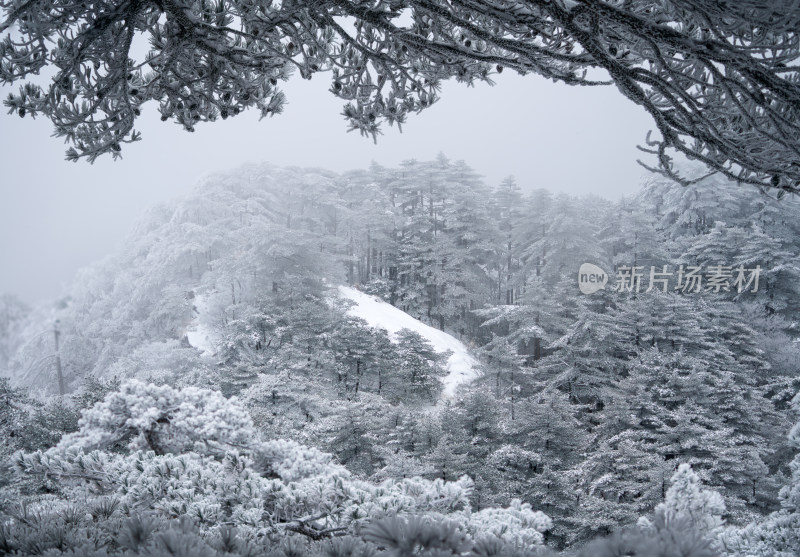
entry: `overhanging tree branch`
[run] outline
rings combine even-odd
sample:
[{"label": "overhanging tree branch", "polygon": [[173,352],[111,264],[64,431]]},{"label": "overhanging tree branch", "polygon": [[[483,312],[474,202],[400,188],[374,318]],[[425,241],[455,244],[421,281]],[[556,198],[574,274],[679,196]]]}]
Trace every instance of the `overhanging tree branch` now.
[{"label": "overhanging tree branch", "polygon": [[[246,0],[134,0],[87,3],[76,0],[0,0],[0,31],[7,34],[0,46],[0,83],[16,83],[51,65],[59,70],[47,91],[28,82],[4,104],[20,116],[44,114],[71,144],[67,158],[93,160],[106,152],[118,157],[122,144],[140,139],[133,125],[143,102],[158,101],[163,120],[172,119],[191,132],[197,123],[230,117],[255,106],[265,116],[280,113],[285,98],[276,85],[288,79],[295,68],[305,78],[320,72],[331,72],[331,93],[348,102],[343,113],[353,129],[375,138],[382,124],[402,124],[409,113],[422,111],[437,101],[442,80],[491,82],[492,75],[506,68],[572,84],[595,85],[598,72],[607,73],[623,94],[651,114],[661,138],[648,140],[642,151],[655,154],[661,172],[686,183],[672,164],[675,153],[703,162],[711,170],[765,190],[800,193],[800,73],[798,69],[800,13],[794,0],[759,1],[755,0],[317,0],[313,2]],[[148,38],[152,48],[145,61],[129,60],[129,44],[138,34]]]}]

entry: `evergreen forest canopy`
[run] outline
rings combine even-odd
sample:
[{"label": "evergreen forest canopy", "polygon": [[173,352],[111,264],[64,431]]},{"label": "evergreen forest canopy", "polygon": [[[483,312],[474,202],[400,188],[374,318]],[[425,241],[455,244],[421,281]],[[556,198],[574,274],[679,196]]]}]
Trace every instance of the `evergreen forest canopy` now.
[{"label": "evergreen forest canopy", "polygon": [[[488,82],[505,68],[570,84],[591,85],[610,83],[651,115],[660,138],[648,136],[644,150],[654,155],[662,172],[686,183],[672,162],[676,153],[702,162],[712,171],[781,194],[799,191],[800,171],[798,58],[800,14],[795,0],[377,0],[311,2],[246,0],[127,0],[115,2],[0,0],[0,84],[24,84],[4,102],[12,115],[45,115],[69,144],[67,159],[92,161],[104,153],[118,157],[123,145],[141,138],[134,125],[147,101],[156,102],[163,121],[172,120],[191,132],[198,123],[230,118],[251,107],[264,117],[279,113],[286,99],[277,86],[295,72],[308,79],[319,71],[331,74],[331,92],[346,102],[343,114],[353,129],[375,138],[384,123],[402,125],[409,114],[422,111],[436,102],[442,81]],[[50,75],[46,87],[28,80],[43,71]],[[146,41],[150,50],[142,57],[134,47]]]},{"label": "evergreen forest canopy", "polygon": [[[795,555],[800,551],[800,465],[798,433],[798,239],[797,200],[758,197],[718,175],[686,188],[662,177],[646,182],[638,195],[616,201],[521,190],[512,177],[490,188],[465,163],[443,157],[339,174],[323,170],[253,166],[211,177],[191,196],[150,210],[117,253],[81,272],[68,294],[54,304],[29,308],[10,295],[0,297],[1,430],[0,552],[22,555],[573,555],[617,554],[714,556]],[[589,262],[610,272],[628,267],[730,266],[761,269],[758,291],[612,291],[582,295],[576,281],[579,265]],[[443,355],[413,330],[392,336],[347,313],[348,302],[336,294],[341,284],[353,285],[464,341],[481,361],[481,376],[443,397]],[[57,360],[66,393],[58,397]]]}]

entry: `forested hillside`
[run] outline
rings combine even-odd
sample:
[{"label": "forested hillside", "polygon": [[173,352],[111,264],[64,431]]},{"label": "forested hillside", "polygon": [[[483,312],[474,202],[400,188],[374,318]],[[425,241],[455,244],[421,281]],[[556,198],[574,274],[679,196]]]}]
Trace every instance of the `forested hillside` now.
[{"label": "forested hillside", "polygon": [[[521,189],[511,177],[491,188],[467,164],[439,158],[340,174],[317,169],[252,166],[208,178],[191,196],[150,210],[116,253],[82,272],[66,296],[52,304],[29,308],[10,295],[0,297],[0,369],[7,378],[2,383],[3,520],[0,552],[39,555],[288,555],[529,555],[576,551],[591,556],[638,546],[641,555],[793,555],[800,551],[800,468],[796,405],[800,404],[800,202],[759,196],[715,176],[687,188],[658,178],[645,182],[638,195],[618,201],[553,194],[545,189]],[[448,356],[411,328],[390,333],[355,316],[341,286],[353,286],[460,340],[478,361],[477,376],[444,397]],[[607,287],[587,296],[578,287],[578,269],[588,262],[608,273]],[[688,278],[699,266],[705,274],[699,285]]]}]

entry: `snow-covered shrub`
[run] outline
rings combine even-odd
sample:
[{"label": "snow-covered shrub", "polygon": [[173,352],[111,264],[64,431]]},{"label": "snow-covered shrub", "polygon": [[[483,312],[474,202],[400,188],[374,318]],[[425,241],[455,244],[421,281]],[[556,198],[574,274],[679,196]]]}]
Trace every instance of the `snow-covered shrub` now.
[{"label": "snow-covered shrub", "polygon": [[132,380],[122,385],[119,391],[111,393],[101,402],[84,412],[79,424],[80,430],[64,437],[54,449],[58,452],[124,447],[130,450],[152,450],[158,454],[179,453],[188,451],[205,452],[243,446],[253,440],[256,435],[249,415],[243,407],[214,391],[192,387],[177,390],[167,385],[159,386]]},{"label": "snow-covered shrub", "polygon": [[455,481],[449,482],[439,479],[432,481],[417,477],[394,480],[387,480],[377,485],[365,481],[353,480],[348,485],[348,505],[344,511],[355,520],[403,514],[413,514],[422,512],[437,513],[444,515],[460,516],[459,511],[469,510],[469,496],[472,490],[473,481],[465,476]]},{"label": "snow-covered shrub", "polygon": [[709,537],[695,527],[688,515],[658,515],[652,523],[622,530],[607,538],[592,541],[579,552],[579,557],[616,557],[620,556],[645,557],[724,557],[719,549]]},{"label": "snow-covered shrub", "polygon": [[19,474],[47,479],[49,495],[24,497],[20,505],[3,508],[0,544],[4,551],[49,555],[112,555],[126,549],[135,554],[221,556],[232,526],[247,548],[258,547],[261,553],[248,553],[249,549],[237,549],[241,555],[266,554],[270,543],[286,554],[306,555],[306,545],[282,547],[292,535],[301,534],[303,539],[318,540],[349,533],[356,536],[363,527],[379,518],[413,516],[429,522],[452,524],[469,548],[476,540],[497,539],[503,546],[530,547],[542,545],[542,534],[550,525],[549,518],[516,501],[508,509],[485,509],[472,514],[469,499],[474,483],[465,476],[456,481],[428,480],[417,477],[373,483],[359,479],[327,454],[288,440],[266,440],[260,437],[240,403],[213,391],[191,387],[180,390],[130,381],[85,412],[76,431],[49,450],[15,454],[14,463]]},{"label": "snow-covered shrub", "polygon": [[365,539],[387,550],[392,557],[404,557],[419,556],[434,557],[457,556],[482,557],[494,556],[513,557],[541,557],[552,555],[551,551],[537,543],[518,545],[509,542],[505,539],[485,532],[478,538],[473,537],[465,526],[463,521],[443,516],[420,515],[403,517],[389,517],[373,521],[364,528],[363,535]]},{"label": "snow-covered shrub", "polygon": [[[656,506],[652,520],[644,517],[640,518],[636,527],[589,547],[601,547],[602,542],[606,544],[606,554],[659,555],[669,556],[675,554],[696,557],[713,557],[721,554],[721,544],[717,538],[723,530],[722,514],[726,511],[723,496],[714,490],[704,489],[700,478],[687,463],[681,463],[671,478],[671,485],[665,495],[664,501]],[[621,553],[629,548],[640,553]]]},{"label": "snow-covered shrub", "polygon": [[187,342],[171,338],[145,342],[128,352],[122,355],[105,371],[105,375],[110,376],[129,378],[136,378],[142,381],[150,383],[176,385],[190,385],[201,386],[205,384],[210,373],[207,362],[202,358],[199,351],[191,346]]},{"label": "snow-covered shrub", "polygon": [[291,440],[280,439],[254,444],[254,459],[257,467],[266,475],[273,475],[286,482],[291,482],[314,476],[318,476],[332,468],[333,456],[318,450],[312,447],[308,447]]},{"label": "snow-covered shrub", "polygon": [[762,521],[749,524],[742,528],[734,527],[727,528],[719,537],[720,541],[729,557],[795,557],[800,554],[800,515],[782,510],[771,514]]},{"label": "snow-covered shrub", "polygon": [[552,527],[552,520],[540,511],[533,511],[530,504],[514,499],[507,508],[486,508],[467,516],[467,529],[473,538],[479,539],[487,535],[491,535],[500,539],[509,544],[521,547],[540,545],[544,542],[543,533]]},{"label": "snow-covered shrub", "polygon": [[[725,505],[722,495],[715,491],[704,489],[699,477],[691,468],[689,464],[684,463],[679,465],[678,469],[671,478],[671,485],[666,493],[664,502],[657,505],[654,514],[663,516],[669,519],[684,516],[700,531],[712,537],[719,533],[723,525],[722,515],[725,511]],[[648,519],[640,519],[640,525],[646,527],[649,523]]]}]

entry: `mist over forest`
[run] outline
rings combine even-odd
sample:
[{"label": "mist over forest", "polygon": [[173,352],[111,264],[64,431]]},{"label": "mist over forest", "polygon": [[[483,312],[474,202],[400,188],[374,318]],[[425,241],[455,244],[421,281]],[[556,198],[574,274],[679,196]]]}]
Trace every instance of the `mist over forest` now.
[{"label": "mist over forest", "polygon": [[[10,293],[0,295],[0,554],[56,556],[493,556],[792,556],[800,554],[800,373],[800,204],[793,195],[777,200],[714,174],[688,187],[652,174],[635,194],[616,201],[520,188],[512,177],[490,186],[464,162],[438,158],[340,173],[314,168],[250,165],[206,178],[190,195],[150,209],[115,252],[81,271],[60,299],[29,306]],[[596,266],[600,288],[585,294],[582,264]]]}]

